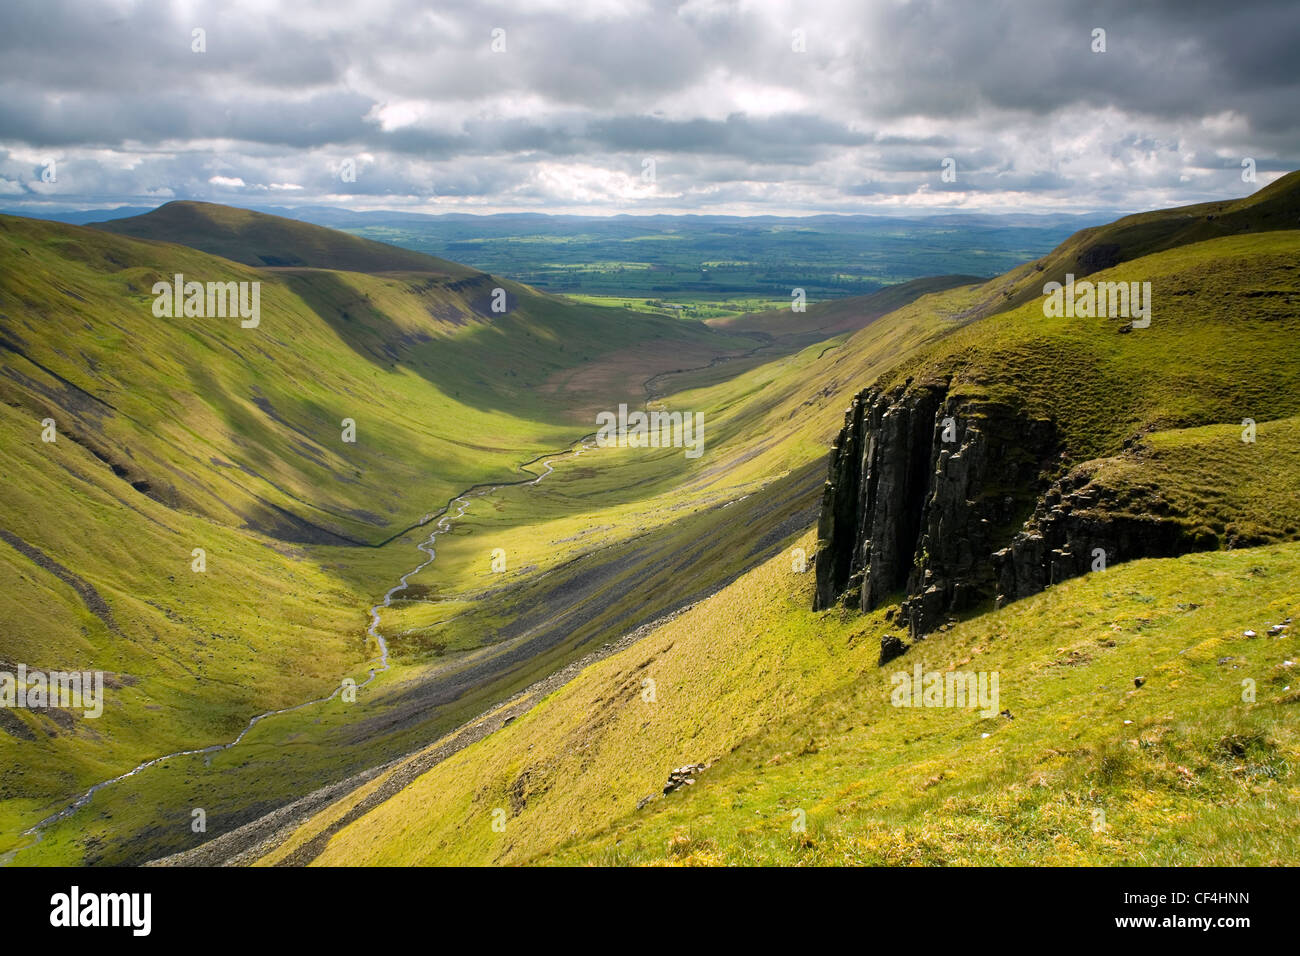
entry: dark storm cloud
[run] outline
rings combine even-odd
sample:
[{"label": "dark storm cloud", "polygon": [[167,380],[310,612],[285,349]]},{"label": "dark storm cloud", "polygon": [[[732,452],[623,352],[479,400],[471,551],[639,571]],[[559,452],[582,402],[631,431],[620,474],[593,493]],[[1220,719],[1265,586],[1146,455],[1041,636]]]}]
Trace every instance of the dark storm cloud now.
[{"label": "dark storm cloud", "polygon": [[[1262,0],[1228,3],[1165,2],[1161,3],[1104,2],[1087,5],[1060,1],[1043,3],[921,3],[881,5],[873,23],[874,30],[892,40],[864,54],[859,63],[865,79],[877,79],[888,92],[880,106],[895,114],[958,115],[986,106],[1046,114],[1075,104],[1110,105],[1122,110],[1169,119],[1194,117],[1229,109],[1243,113],[1257,126],[1268,128],[1284,116],[1282,94],[1300,92],[1300,69],[1296,68],[1295,46],[1300,37],[1300,4]],[[1092,51],[1093,29],[1105,30],[1106,53],[1100,56]]]},{"label": "dark storm cloud", "polygon": [[304,148],[334,143],[361,142],[373,129],[363,118],[374,102],[352,93],[317,93],[296,101],[276,99],[261,101],[238,96],[216,96],[201,100],[182,92],[163,90],[151,95],[136,93],[121,95],[101,91],[43,99],[20,95],[21,87],[7,82],[0,86],[0,129],[5,137],[42,146],[118,146],[130,142],[154,145],[170,141],[209,138],[226,138],[270,145]]},{"label": "dark storm cloud", "polygon": [[[969,203],[1002,194],[1011,202],[1144,206],[1243,193],[1239,161],[1248,155],[1266,177],[1300,161],[1295,103],[1300,102],[1300,4],[1279,0],[1125,2],[897,0],[680,0],[502,3],[207,2],[18,0],[0,10],[0,197],[70,203],[173,194],[234,200],[276,191],[292,202],[383,196],[408,205],[462,198],[480,204],[680,209],[728,201],[743,206],[857,210],[882,196],[897,204]],[[56,184],[40,183],[41,164],[54,160],[63,171]],[[338,164],[351,158],[360,172],[355,182],[339,180]],[[646,158],[658,164],[654,189],[639,179]],[[955,161],[958,182],[940,181],[940,164]],[[1097,28],[1105,30],[1106,53],[1091,50]],[[205,30],[205,52],[192,51],[194,30]]]}]

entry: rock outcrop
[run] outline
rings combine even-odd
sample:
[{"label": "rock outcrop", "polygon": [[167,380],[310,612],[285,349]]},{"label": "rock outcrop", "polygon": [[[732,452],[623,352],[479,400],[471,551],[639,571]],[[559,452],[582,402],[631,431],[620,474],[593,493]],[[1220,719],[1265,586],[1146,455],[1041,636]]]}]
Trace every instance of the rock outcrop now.
[{"label": "rock outcrop", "polygon": [[[854,398],[832,450],[818,528],[815,609],[841,604],[867,611],[896,600],[901,608],[896,622],[915,640],[961,612],[986,604],[1001,605],[1033,594],[1063,580],[1131,559],[1172,556],[1219,547],[1218,534],[1178,513],[1154,488],[1116,490],[1094,480],[1102,461],[1087,462],[1062,475],[1064,457],[1056,424],[1027,414],[1011,392],[988,398],[976,389],[953,389],[951,379],[914,383],[910,380],[887,393],[870,387]],[[1124,455],[1142,456],[1140,436],[1131,440]],[[903,652],[896,640],[882,651],[882,661]]]},{"label": "rock outcrop", "polygon": [[695,784],[695,777],[702,773],[708,768],[708,764],[696,763],[673,769],[670,773],[668,780],[662,792],[665,796],[684,786],[689,786]]},{"label": "rock outcrop", "polygon": [[830,469],[819,524],[819,550],[816,565],[818,608],[827,607],[849,592],[864,610],[876,606],[885,595],[903,588],[912,569],[933,442],[935,415],[947,385],[919,388],[909,393],[903,387],[888,395],[869,388],[856,397],[846,413],[845,425],[832,451]]},{"label": "rock outcrop", "polygon": [[1013,403],[950,393],[948,379],[914,384],[910,381],[886,394],[872,387],[859,394],[846,413],[845,424],[833,448],[819,525],[815,608],[827,608],[840,601],[867,611],[895,598],[902,600],[901,621],[915,637],[932,629],[949,616],[995,597],[996,578],[991,556],[996,547],[1005,546],[1030,512],[1057,456],[1056,430],[1050,421],[1030,419]]},{"label": "rock outcrop", "polygon": [[1116,490],[1094,483],[1089,462],[1056,481],[1042,497],[1024,529],[992,557],[998,583],[997,607],[1038,592],[1050,585],[1092,571],[1099,571],[1121,561],[1172,556],[1219,547],[1219,538],[1209,527],[1195,525],[1174,512],[1157,492],[1137,500],[1121,500]]}]

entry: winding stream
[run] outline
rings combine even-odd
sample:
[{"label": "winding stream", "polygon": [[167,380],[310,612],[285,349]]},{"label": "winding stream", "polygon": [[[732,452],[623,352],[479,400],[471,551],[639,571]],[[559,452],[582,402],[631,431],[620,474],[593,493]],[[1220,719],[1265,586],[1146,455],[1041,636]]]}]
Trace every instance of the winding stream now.
[{"label": "winding stream", "polygon": [[[544,470],[534,478],[471,486],[449,501],[441,511],[427,514],[407,531],[425,526],[436,519],[434,530],[416,546],[427,558],[400,577],[399,582],[386,592],[381,602],[369,608],[370,622],[365,633],[376,640],[380,656],[371,660],[368,676],[357,688],[368,686],[379,673],[389,670],[389,650],[387,642],[379,629],[382,611],[391,606],[394,597],[408,586],[409,579],[431,565],[436,558],[435,544],[437,536],[451,531],[455,521],[464,515],[473,499],[486,496],[505,487],[537,484],[554,472],[554,462],[576,457],[593,448],[592,436],[588,435],[572,443],[567,451],[556,454],[548,453],[516,465],[518,471],[540,462]],[[86,806],[100,790],[175,758],[215,753],[232,748],[241,742],[253,728],[265,719],[294,712],[332,700],[342,692],[344,686],[342,679],[332,693],[285,708],[265,712],[252,717],[238,736],[228,742],[166,754],[144,762],[125,773],[92,786],[73,802],[24,831],[22,836],[35,836],[36,840],[26,846],[0,856],[0,865],[9,864],[17,853],[30,848],[41,840],[42,831]]]},{"label": "winding stream", "polygon": [[[356,687],[362,688],[374,681],[377,675],[389,669],[389,650],[387,642],[379,629],[382,611],[391,606],[394,597],[408,586],[409,579],[431,565],[436,558],[435,544],[437,536],[452,531],[453,523],[465,514],[472,499],[486,496],[507,487],[537,484],[554,472],[553,463],[578,456],[594,447],[595,434],[589,434],[571,443],[567,451],[540,455],[516,465],[518,471],[539,463],[544,470],[534,478],[472,485],[450,500],[442,510],[428,514],[414,524],[381,543],[380,547],[434,521],[434,530],[416,546],[426,557],[415,567],[401,576],[397,584],[386,591],[381,602],[369,608],[370,622],[365,633],[377,641],[379,656],[373,660],[366,679]],[[153,758],[120,775],[94,785],[71,803],[40,821],[21,834],[37,838],[28,845],[0,855],[0,865],[8,865],[16,855],[39,842],[45,829],[85,807],[99,791],[167,761],[180,757],[212,754],[235,747],[263,720],[331,701],[341,693],[344,685],[341,678],[338,685],[330,694],[285,708],[264,712],[251,718],[240,733],[230,741],[199,748],[174,752]],[[717,357],[707,365],[652,375],[643,384],[648,402],[655,400],[654,383],[659,378],[712,367],[720,362],[754,354],[774,344],[770,341],[739,355]]]}]

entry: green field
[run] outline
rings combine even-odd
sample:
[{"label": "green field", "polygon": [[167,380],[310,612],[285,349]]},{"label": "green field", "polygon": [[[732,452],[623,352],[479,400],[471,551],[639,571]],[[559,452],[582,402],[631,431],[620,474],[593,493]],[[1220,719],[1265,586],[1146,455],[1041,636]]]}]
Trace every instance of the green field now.
[{"label": "green field", "polygon": [[803,218],[699,216],[634,216],[590,217],[529,215],[392,217],[376,212],[320,219],[361,236],[461,262],[564,295],[644,301],[653,299],[705,309],[758,311],[771,305],[745,305],[753,301],[788,306],[792,289],[803,288],[810,302],[865,294],[911,279],[950,273],[996,275],[1047,252],[1082,226],[1101,221],[1096,217],[1051,216],[908,219],[871,216],[812,216]]},{"label": "green field", "polygon": [[640,312],[687,319],[704,320],[736,316],[772,310],[789,309],[789,301],[748,297],[696,298],[689,295],[667,293],[660,297],[645,299],[630,298],[626,296],[568,294],[565,299],[578,303],[624,309]]}]

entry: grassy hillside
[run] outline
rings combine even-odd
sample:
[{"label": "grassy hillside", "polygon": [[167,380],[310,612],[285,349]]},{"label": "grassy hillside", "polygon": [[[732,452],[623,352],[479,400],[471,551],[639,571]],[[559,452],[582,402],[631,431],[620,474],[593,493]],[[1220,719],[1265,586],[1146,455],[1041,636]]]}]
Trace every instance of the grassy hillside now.
[{"label": "grassy hillside", "polygon": [[1300,513],[1293,457],[1280,451],[1300,443],[1300,419],[1293,417],[1258,424],[1255,442],[1242,442],[1243,427],[1238,424],[1152,432],[1118,455],[1081,463],[1073,472],[1079,486],[1089,482],[1103,501],[1120,514],[1155,516],[1181,524],[1189,535],[1205,529],[1224,547],[1247,547],[1300,538]]},{"label": "grassy hillside", "polygon": [[[311,269],[258,270],[181,246],[135,240],[89,229],[0,217],[0,464],[8,492],[0,509],[0,566],[9,631],[0,646],[0,662],[34,668],[107,670],[109,706],[99,722],[70,721],[62,712],[4,711],[0,718],[0,852],[28,842],[19,833],[87,788],[160,754],[232,740],[254,714],[331,693],[346,674],[362,680],[378,648],[365,636],[366,611],[420,556],[407,537],[376,547],[444,506],[452,495],[477,482],[529,480],[515,465],[593,430],[590,405],[640,399],[642,380],[689,350],[706,358],[755,344],[693,323],[569,305],[508,282],[510,311],[497,315],[483,305],[492,277],[463,284],[434,272],[369,274]],[[245,330],[236,319],[159,319],[152,314],[151,284],[178,271],[190,278],[262,282],[262,324]],[[65,861],[119,851],[133,840],[129,826],[89,828],[82,819],[40,846]],[[597,358],[621,364],[632,376],[590,387],[580,379],[548,389],[549,379]],[[121,787],[143,810],[168,791],[168,764]],[[356,421],[357,442],[342,441],[343,418]],[[256,792],[242,789],[228,800],[247,809]],[[41,441],[45,419],[55,420],[56,442]],[[206,552],[206,570],[191,570],[195,547]],[[327,747],[314,758],[317,772],[330,771]],[[112,799],[96,798],[110,816]]]},{"label": "grassy hillside", "polygon": [[1151,282],[1152,314],[1150,328],[1132,329],[1128,318],[1045,318],[1040,299],[965,326],[916,359],[901,361],[881,382],[885,386],[951,375],[958,391],[994,396],[1016,396],[1034,415],[1054,418],[1063,433],[1067,451],[1077,460],[1118,452],[1124,440],[1140,432],[1288,417],[1300,412],[1300,370],[1287,358],[1300,331],[1300,277],[1295,266],[1300,252],[1300,231],[1277,231],[1205,241],[1148,256],[1093,274],[1093,281]]},{"label": "grassy hillside", "polygon": [[[424,513],[405,501],[440,502],[458,488],[508,472],[515,462],[565,443],[592,427],[592,418],[577,413],[568,393],[537,388],[558,371],[635,345],[647,352],[745,346],[745,339],[725,339],[693,323],[567,305],[505,282],[511,311],[497,316],[484,307],[489,289],[464,288],[424,273],[380,276],[312,270],[267,273],[178,246],[160,246],[113,237],[94,230],[5,217],[0,221],[4,314],[3,336],[8,396],[40,419],[61,410],[61,427],[169,503],[301,538],[381,540]],[[235,320],[158,320],[151,313],[153,283],[177,271],[198,279],[261,281],[262,325],[246,330]],[[342,442],[343,418],[357,422],[357,442]],[[624,382],[617,394],[636,401],[639,382]]]},{"label": "grassy hillside", "polygon": [[477,270],[439,258],[296,220],[213,203],[175,200],[145,214],[90,224],[93,228],[130,237],[185,245],[251,266],[280,267],[306,267],[357,272],[418,272],[459,279],[483,274]]},{"label": "grassy hillside", "polygon": [[[1143,507],[1154,488],[1191,521],[1260,530],[1254,541],[1293,538],[1299,525],[1300,476],[1288,455],[1300,391],[1285,357],[1299,330],[1292,301],[1300,233],[1280,231],[1180,246],[1100,273],[1094,278],[1152,281],[1155,305],[1152,327],[1123,333],[1116,320],[1045,319],[1038,301],[974,323],[969,318],[981,289],[968,286],[926,296],[854,333],[772,362],[756,355],[667,377],[660,383],[676,407],[710,408],[710,474],[761,477],[819,458],[848,397],[866,382],[951,374],[957,393],[1009,398],[1059,422],[1072,458]],[[354,821],[349,811],[374,790],[360,792],[309,822],[300,835],[267,859],[287,858],[328,837],[320,862],[520,862],[533,859],[620,861],[794,859],[817,841],[747,844],[753,808],[779,836],[772,819],[804,804],[750,803],[728,790],[737,829],[713,836],[714,805],[701,822],[675,815],[633,850],[615,842],[640,826],[636,803],[662,786],[672,766],[717,760],[764,732],[781,745],[762,759],[764,768],[824,750],[814,702],[835,701],[835,720],[868,707],[855,683],[880,696],[874,661],[886,618],[808,613],[807,581],[790,573],[787,557],[776,559],[621,655],[597,665],[505,729],[455,755]],[[931,637],[921,648],[940,647],[945,667],[1004,635],[1016,637],[1015,654],[998,659],[1015,682],[1036,681],[1031,664],[1077,629],[1146,631],[1158,620],[1169,643],[1119,642],[1099,688],[1168,668],[1193,644],[1231,640],[1238,618],[1257,631],[1291,613],[1296,550],[1287,547],[1122,566],[1100,574]],[[1204,833],[1192,826],[1177,832],[1192,841],[1181,858],[1178,840],[1160,835],[1166,802],[1130,825],[1169,861],[1284,860],[1293,848],[1272,849],[1268,800],[1296,798],[1288,767],[1296,744],[1284,710],[1260,711],[1261,719],[1203,707],[1198,693],[1160,696],[1153,712],[1125,718],[1154,725],[1156,709],[1183,735],[1168,750],[1207,782],[1191,799],[1229,799],[1235,773],[1282,775],[1283,788],[1241,797],[1254,829],[1235,837],[1221,817]],[[943,770],[932,753],[912,765],[901,749],[921,725],[894,728],[892,707],[838,758],[851,774],[882,734],[900,734],[878,766],[888,779],[868,784],[874,807],[914,806],[898,796]],[[896,859],[1055,860],[1049,831],[1037,831],[1021,857],[1012,831],[985,850],[975,850],[970,821],[938,820],[967,843],[940,842],[932,853]],[[1026,746],[1065,752],[1060,725],[1098,691],[1090,684],[1065,687],[1047,724],[1028,725]],[[1261,766],[1192,762],[1191,752],[1225,743],[1237,761],[1235,733],[1265,749]],[[1107,774],[1126,744],[1068,729]],[[974,814],[988,814],[1013,781],[991,772],[961,792],[974,798],[990,787]],[[1105,798],[1123,809],[1150,769],[1134,763],[1133,777],[1116,777]],[[678,707],[640,709],[643,674],[652,676]],[[1078,779],[1060,770],[1043,801],[1078,802]],[[1094,862],[1119,860],[1117,844],[1101,841],[1069,851]],[[1073,643],[1058,652],[1052,673],[1082,673]],[[1260,686],[1287,672],[1280,662],[1253,658]],[[1239,441],[1243,416],[1262,422],[1255,445]],[[562,843],[612,826],[615,833],[561,851]],[[889,859],[875,837],[853,859]],[[497,807],[508,813],[505,839],[488,825]],[[843,862],[846,836],[815,861]],[[1217,607],[1189,632],[1186,609]],[[738,787],[759,788],[755,768],[747,763]],[[1000,771],[1009,774],[1029,765],[1019,750]],[[882,834],[909,817],[872,824]],[[1088,828],[1091,806],[1080,806],[1082,828]]]},{"label": "grassy hillside", "polygon": [[[1194,521],[1251,531],[1250,543],[1294,537],[1300,486],[1285,454],[1299,412],[1294,363],[1297,232],[1228,237],[1170,249],[1096,275],[1153,282],[1152,327],[1121,334],[1115,320],[1045,320],[1038,302],[975,322],[986,286],[961,285],[921,295],[860,328],[808,345],[798,334],[710,329],[691,321],[569,304],[492,277],[451,279],[436,273],[331,271],[307,266],[256,270],[188,248],[5,218],[3,310],[6,441],[26,449],[4,464],[31,493],[5,506],[12,615],[25,622],[10,658],[53,667],[110,660],[122,685],[120,733],[102,740],[24,713],[0,740],[14,755],[40,733],[45,777],[15,758],[3,783],[6,848],[23,845],[19,862],[134,861],[193,846],[189,808],[205,806],[218,833],[317,787],[418,749],[562,665],[735,579],[728,590],[668,625],[707,634],[701,613],[731,628],[706,667],[693,651],[668,670],[668,688],[691,704],[640,744],[613,741],[611,753],[646,757],[607,781],[595,758],[575,745],[583,782],[610,784],[597,799],[562,775],[547,786],[589,829],[550,825],[508,847],[469,842],[447,859],[527,859],[620,819],[572,807],[625,807],[658,788],[670,767],[718,756],[820,696],[842,694],[873,660],[883,618],[836,619],[802,612],[805,579],[745,574],[811,526],[827,447],[849,398],[868,382],[951,374],[958,392],[1009,397],[1060,423],[1070,454],[1142,507],[1157,487]],[[394,662],[354,709],[337,701],[263,723],[236,750],[174,761],[116,785],[32,846],[14,835],[72,792],[159,752],[232,738],[252,712],[329,691],[346,671],[364,677],[366,607],[423,557],[414,547],[430,529],[402,530],[475,481],[523,480],[513,465],[592,430],[594,412],[651,394],[657,406],[706,414],[706,454],[687,460],[680,449],[599,449],[560,463],[546,481],[479,496],[383,619]],[[263,280],[263,328],[155,321],[148,286],[172,272]],[[372,834],[382,858],[451,839],[412,811]],[[195,537],[219,554],[223,578],[206,591],[182,585]],[[507,748],[510,793],[550,774]],[[601,707],[582,711],[609,733],[652,732],[622,721],[605,691]],[[486,291],[500,283],[513,299],[506,315],[486,309]],[[61,427],[57,447],[39,442],[39,422],[52,410]],[[345,414],[358,420],[358,445],[343,446],[336,424]],[[468,761],[511,738],[497,733],[454,758]],[[1238,441],[1241,417],[1261,422],[1256,446]],[[301,632],[267,634],[264,620],[301,620]],[[617,691],[639,699],[640,678],[625,667]],[[77,533],[87,527],[109,528],[114,548]],[[510,569],[494,574],[487,556],[504,549]],[[353,825],[397,809],[401,793]],[[861,667],[840,657],[846,643],[861,653]]]},{"label": "grassy hillside", "polygon": [[1300,228],[1300,171],[1294,171],[1242,199],[1192,205],[1130,215],[1108,224],[1081,230],[1044,257],[987,282],[970,317],[980,317],[1029,302],[1041,296],[1043,284],[1051,281],[1064,282],[1067,272],[1079,278],[1149,255],[1200,242],[1247,233],[1259,233]]},{"label": "grassy hillside", "polygon": [[[203,840],[188,830],[189,807],[203,805],[209,813],[210,835],[294,799],[308,789],[413,750],[578,655],[687,602],[698,599],[768,555],[813,521],[827,440],[839,415],[841,394],[863,375],[879,375],[901,353],[952,326],[919,306],[872,331],[840,385],[808,394],[807,379],[821,374],[838,353],[824,344],[787,357],[753,356],[768,366],[668,397],[668,406],[706,414],[706,454],[693,461],[677,450],[606,449],[563,464],[543,484],[506,489],[474,503],[453,534],[438,539],[438,562],[411,579],[411,590],[383,615],[394,667],[367,692],[358,711],[335,702],[261,724],[239,748],[209,757],[182,758],[116,785],[18,856],[20,862],[126,861],[160,856]],[[555,401],[606,407],[643,381],[656,360],[702,370],[666,376],[659,391],[666,394],[743,364],[679,339],[597,354],[586,364],[554,374],[534,395],[555,394]],[[426,528],[364,553],[343,545],[306,545],[308,558],[358,589],[369,589],[369,600],[353,600],[359,627],[363,608],[412,565]],[[508,572],[492,574],[487,558],[496,546],[508,553]]]},{"label": "grassy hillside", "polygon": [[[882,669],[875,666],[879,637],[890,630],[883,616],[809,612],[811,582],[780,555],[635,646],[589,669],[515,722],[439,764],[380,806],[331,835],[318,864],[570,863],[1156,863],[1295,862],[1300,846],[1287,821],[1299,801],[1294,637],[1265,635],[1300,604],[1300,548],[1290,543],[1265,549],[1138,562],[1072,581],[1034,598],[954,627]],[[984,718],[966,708],[893,708],[891,674],[912,669],[914,656],[929,670],[996,670],[1003,716]],[[324,812],[264,860],[273,864],[343,817],[363,791]],[[710,765],[680,792],[660,795],[671,768],[698,763]],[[1242,702],[1242,679],[1256,681],[1256,701]],[[796,809],[806,814],[807,832],[792,832]],[[1094,832],[1094,808],[1105,811],[1106,829]],[[655,681],[655,700],[642,697],[647,678]],[[491,827],[497,809],[504,810],[504,831]]]}]

